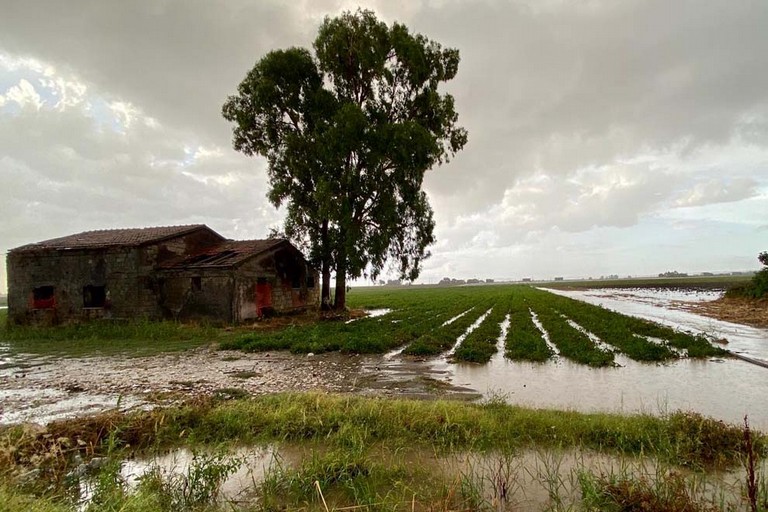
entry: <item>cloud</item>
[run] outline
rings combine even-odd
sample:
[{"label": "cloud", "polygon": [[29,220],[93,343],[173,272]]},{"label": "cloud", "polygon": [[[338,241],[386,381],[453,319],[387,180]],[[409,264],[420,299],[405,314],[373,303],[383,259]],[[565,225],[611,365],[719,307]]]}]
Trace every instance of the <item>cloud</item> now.
[{"label": "cloud", "polygon": [[[505,275],[510,264],[532,269],[562,268],[555,255],[568,250],[572,268],[591,273],[596,260],[620,273],[670,257],[684,262],[683,250],[706,254],[714,267],[738,261],[732,251],[755,252],[755,224],[768,209],[768,2],[604,0],[586,2],[477,0],[471,1],[363,1],[388,21],[397,20],[447,46],[461,49],[459,76],[445,88],[455,96],[461,124],[469,129],[469,144],[450,164],[428,173],[425,186],[436,212],[438,240],[424,275],[452,272],[473,273],[479,262],[489,277]],[[260,56],[277,47],[310,46],[322,17],[358,7],[349,0],[322,0],[318,2],[170,0],[147,2],[46,1],[9,3],[0,20],[0,193],[0,249],[84,229],[204,221],[228,236],[261,237],[282,218],[266,200],[265,161],[246,158],[230,149],[231,128],[220,115],[221,105]],[[668,253],[656,250],[658,238],[680,241],[680,221],[725,238],[707,252],[697,239],[688,240],[689,250],[670,242]]]},{"label": "cloud", "polygon": [[28,108],[39,110],[44,103],[33,85],[26,80],[22,79],[18,84],[8,89],[5,94],[0,95],[0,107],[9,106],[12,102],[19,108],[23,109]]},{"label": "cloud", "polygon": [[702,182],[696,183],[692,189],[679,197],[675,204],[682,207],[699,206],[708,204],[738,201],[757,195],[757,183],[754,179],[748,178],[744,178],[730,179],[724,178],[722,179],[713,179]]}]

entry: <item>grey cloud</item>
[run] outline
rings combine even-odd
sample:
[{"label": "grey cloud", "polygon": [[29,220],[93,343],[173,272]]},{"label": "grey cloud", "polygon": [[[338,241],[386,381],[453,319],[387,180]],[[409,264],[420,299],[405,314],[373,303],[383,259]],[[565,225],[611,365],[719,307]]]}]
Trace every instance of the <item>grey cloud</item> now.
[{"label": "grey cloud", "polygon": [[739,178],[733,179],[722,178],[718,179],[712,179],[697,183],[691,189],[679,197],[676,202],[676,205],[684,207],[693,206],[699,206],[709,204],[739,201],[756,195],[758,183],[753,179],[749,178]]},{"label": "grey cloud", "polygon": [[[608,229],[629,228],[663,208],[751,197],[768,182],[764,164],[732,162],[734,152],[749,146],[768,151],[768,2],[628,0],[624,1],[560,2],[481,0],[470,2],[380,2],[371,3],[388,21],[399,20],[438,42],[461,49],[462,60],[458,77],[447,87],[456,97],[461,123],[469,129],[470,143],[451,163],[428,174],[426,185],[436,211],[438,242],[428,269],[465,270],[485,251],[501,264],[512,257],[517,265],[534,265],[538,248],[568,247],[588,255],[593,245],[567,246],[602,226]],[[124,101],[158,122],[150,125],[138,120],[121,134],[98,124],[97,115],[76,104],[62,110],[26,108],[12,114],[0,109],[1,249],[77,230],[112,226],[204,222],[232,237],[262,236],[282,215],[266,203],[265,161],[245,158],[229,148],[230,128],[219,115],[220,106],[256,60],[270,49],[310,44],[323,16],[356,6],[345,0],[316,2],[165,0],[150,2],[49,1],[7,2],[0,17],[0,53],[35,58],[56,68],[58,77],[76,77],[86,89],[85,100]],[[728,189],[718,189],[717,169],[690,170],[703,147],[729,171]],[[17,70],[0,79],[15,85],[26,75]],[[214,153],[190,163],[190,156],[199,146]]]}]

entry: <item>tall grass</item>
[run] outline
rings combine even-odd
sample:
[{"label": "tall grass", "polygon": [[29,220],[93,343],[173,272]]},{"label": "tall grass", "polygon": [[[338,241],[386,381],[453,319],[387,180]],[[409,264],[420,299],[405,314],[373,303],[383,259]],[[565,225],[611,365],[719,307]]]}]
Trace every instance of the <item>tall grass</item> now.
[{"label": "tall grass", "polygon": [[[0,430],[0,500],[0,510],[38,510],[44,512],[74,509],[69,490],[88,476],[95,485],[90,510],[217,510],[218,489],[239,462],[202,448],[278,442],[310,447],[308,454],[295,464],[274,463],[262,482],[254,482],[253,492],[259,497],[257,510],[297,509],[322,510],[348,506],[393,510],[490,510],[509,501],[516,485],[514,455],[529,448],[546,454],[541,482],[547,488],[552,502],[566,507],[568,500],[556,455],[562,449],[589,450],[618,455],[651,457],[665,464],[703,469],[736,464],[745,453],[743,429],[694,414],[678,412],[662,417],[643,415],[591,414],[529,409],[493,401],[483,404],[436,401],[394,400],[314,394],[284,394],[234,401],[203,400],[161,410],[113,413],[50,424],[45,431],[33,431],[21,426]],[[120,458],[174,447],[188,446],[210,455],[197,457],[186,473],[171,475],[152,470],[134,491],[123,486],[118,478]],[[491,474],[471,463],[448,475],[435,470],[434,460],[450,456],[475,453],[499,458]],[[585,482],[585,495],[608,502],[623,485],[620,479],[599,480],[599,476]],[[761,457],[766,453],[766,436],[751,432],[751,451]],[[82,466],[101,468],[91,476],[78,470]],[[101,460],[98,465],[79,460]]]}]

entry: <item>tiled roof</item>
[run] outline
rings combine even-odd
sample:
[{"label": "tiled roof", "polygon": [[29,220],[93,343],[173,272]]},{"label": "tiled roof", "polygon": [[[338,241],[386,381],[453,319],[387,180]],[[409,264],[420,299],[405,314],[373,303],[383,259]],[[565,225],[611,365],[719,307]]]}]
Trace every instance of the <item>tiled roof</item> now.
[{"label": "tiled roof", "polygon": [[169,262],[160,268],[176,270],[198,268],[225,268],[234,266],[253,256],[260,254],[288,241],[281,239],[264,239],[262,240],[249,240],[241,241],[227,240],[183,259]]},{"label": "tiled roof", "polygon": [[164,240],[189,233],[201,229],[210,229],[202,224],[195,225],[118,229],[89,231],[26,245],[14,249],[10,252],[28,252],[40,250],[57,250],[90,249],[113,247],[133,247]]}]

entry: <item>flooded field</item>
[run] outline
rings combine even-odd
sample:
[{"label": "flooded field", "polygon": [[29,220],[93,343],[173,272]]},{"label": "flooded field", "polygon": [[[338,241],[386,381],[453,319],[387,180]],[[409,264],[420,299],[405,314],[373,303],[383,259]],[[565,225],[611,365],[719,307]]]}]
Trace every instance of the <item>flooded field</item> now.
[{"label": "flooded field", "polygon": [[682,303],[691,303],[711,301],[722,297],[722,291],[647,289],[618,289],[560,290],[548,289],[549,292],[597,305],[624,314],[646,319],[657,323],[688,332],[704,334],[714,339],[728,340],[728,350],[768,361],[768,329],[761,329],[714,319],[696,314],[681,308]]},{"label": "flooded field", "polygon": [[[458,452],[441,454],[433,450],[413,448],[395,450],[384,446],[372,446],[363,460],[375,460],[378,464],[408,472],[407,468],[417,468],[428,473],[433,486],[437,489],[444,485],[449,494],[451,485],[462,486],[452,491],[460,495],[472,493],[476,505],[494,506],[495,510],[544,510],[556,503],[563,507],[578,505],[583,501],[586,483],[591,478],[628,479],[651,482],[661,488],[663,479],[680,479],[689,495],[701,501],[729,505],[731,510],[746,510],[742,497],[743,492],[744,470],[740,468],[725,471],[695,472],[660,462],[652,457],[622,456],[575,449],[528,449],[503,453]],[[214,452],[181,448],[155,456],[124,460],[119,468],[119,477],[128,492],[135,492],[141,480],[154,477],[166,482],[181,484],[200,478],[197,474],[204,465],[215,464],[228,470],[223,472],[217,490],[217,502],[235,507],[262,502],[271,497],[271,480],[296,478],[317,460],[325,460],[334,455],[332,448],[324,445],[283,443]],[[96,480],[83,478],[80,484],[79,501],[81,510],[92,502]],[[342,505],[338,497],[326,490],[328,505]],[[758,470],[765,474],[768,462],[764,461]],[[413,505],[423,505],[420,498]]]},{"label": "flooded field", "polygon": [[198,395],[261,394],[294,390],[315,390],[389,396],[493,396],[517,405],[585,411],[663,413],[680,409],[695,411],[737,424],[747,414],[755,427],[768,431],[768,369],[728,356],[724,349],[768,362],[768,331],[698,316],[680,308],[680,304],[716,299],[720,292],[619,289],[546,292],[519,286],[487,286],[445,289],[377,290],[351,294],[361,312],[353,321],[299,324],[290,328],[244,334],[220,351],[212,347],[140,357],[95,354],[74,357],[17,353],[0,342],[0,423],[39,422],[112,408],[146,407]]},{"label": "flooded field", "polygon": [[[512,362],[499,353],[486,365],[450,364],[443,360],[432,361],[433,368],[447,373],[454,384],[471,388],[487,395],[498,394],[511,403],[537,407],[562,408],[584,411],[645,412],[657,414],[680,409],[697,411],[736,424],[748,414],[752,423],[764,430],[768,429],[768,370],[740,360],[729,358],[681,359],[660,363],[642,363],[620,356],[616,358],[619,368],[592,368],[560,358],[543,363]],[[674,308],[681,301],[694,302],[718,299],[722,291],[633,289],[599,289],[574,291],[548,290],[554,293],[581,300],[626,314],[643,318],[695,334],[704,334],[714,339],[726,339],[730,350],[768,361],[768,330],[723,322]]]}]

